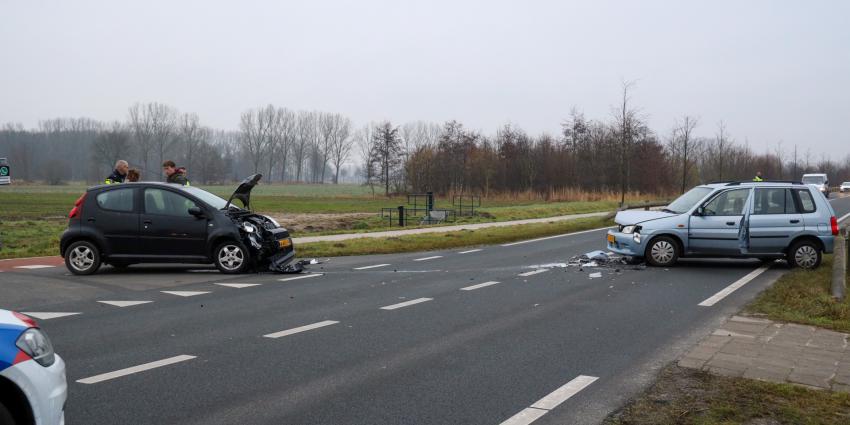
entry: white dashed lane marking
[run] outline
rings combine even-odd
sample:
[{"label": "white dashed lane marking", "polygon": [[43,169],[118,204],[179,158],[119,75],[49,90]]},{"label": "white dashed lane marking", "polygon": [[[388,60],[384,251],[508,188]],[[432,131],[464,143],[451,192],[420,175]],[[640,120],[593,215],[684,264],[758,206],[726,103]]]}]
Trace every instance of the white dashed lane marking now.
[{"label": "white dashed lane marking", "polygon": [[307,331],[336,324],[340,322],[328,320],[290,329],[264,335],[263,336],[267,338],[278,338]]},{"label": "white dashed lane marking", "polygon": [[181,355],[144,364],[131,367],[86,378],[75,381],[84,384],[93,384],[121,377],[149,370],[197,358],[195,356],[187,355]]},{"label": "white dashed lane marking", "polygon": [[494,281],[488,281],[490,282],[486,282],[462,288],[460,290],[466,291],[470,291],[498,284],[500,282]]},{"label": "white dashed lane marking", "polygon": [[474,249],[470,250],[458,252],[458,254],[465,254],[479,252],[483,250],[481,249]]},{"label": "white dashed lane marking", "polygon": [[215,285],[240,289],[249,287],[258,286],[262,284],[242,283],[215,283]]},{"label": "white dashed lane marking", "polygon": [[42,320],[46,320],[68,316],[77,315],[82,314],[78,312],[23,312],[21,313]]},{"label": "white dashed lane marking", "polygon": [[160,292],[173,295],[184,297],[188,297],[206,294],[211,293],[208,291],[160,291]]},{"label": "white dashed lane marking", "polygon": [[47,265],[25,265],[23,266],[16,266],[13,268],[20,269],[26,269],[31,270],[49,268],[53,268],[57,266]]},{"label": "white dashed lane marking", "polygon": [[127,307],[144,304],[153,302],[148,300],[143,301],[97,301],[100,303],[106,304],[118,307]]},{"label": "white dashed lane marking", "polygon": [[317,274],[308,274],[291,277],[287,278],[279,279],[277,280],[283,282],[290,281],[304,279],[322,276],[324,275],[320,273],[315,273]]},{"label": "white dashed lane marking", "polygon": [[378,264],[376,265],[372,265],[359,267],[352,269],[355,270],[363,270],[376,268],[388,266],[391,264]]},{"label": "white dashed lane marking", "polygon": [[434,300],[431,298],[419,298],[416,299],[400,303],[382,307],[379,309],[388,310],[393,310],[413,305]]},{"label": "white dashed lane marking", "polygon": [[708,307],[712,306],[726,297],[738,289],[751,281],[769,269],[770,265],[765,265],[753,271],[725,288],[709,298],[698,304],[700,306]]},{"label": "white dashed lane marking", "polygon": [[533,404],[528,408],[524,409],[512,417],[502,423],[501,425],[526,425],[535,421],[597,380],[599,377],[580,375],[544,397]]},{"label": "white dashed lane marking", "polygon": [[518,274],[518,276],[525,277],[534,275],[546,272],[549,270],[547,269],[538,269],[536,270],[535,270]]},{"label": "white dashed lane marking", "polygon": [[426,261],[436,259],[443,258],[443,256],[429,256],[431,257],[427,257],[415,259],[412,261],[418,261],[416,262],[422,261]]}]

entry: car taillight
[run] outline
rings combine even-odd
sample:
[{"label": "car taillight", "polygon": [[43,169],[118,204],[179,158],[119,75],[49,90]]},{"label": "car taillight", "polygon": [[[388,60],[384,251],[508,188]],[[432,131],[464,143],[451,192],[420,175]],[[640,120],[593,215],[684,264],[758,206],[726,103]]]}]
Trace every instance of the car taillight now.
[{"label": "car taillight", "polygon": [[839,235],[839,230],[838,221],[836,217],[832,216],[830,220],[832,235],[835,236]]},{"label": "car taillight", "polygon": [[77,217],[82,211],[82,205],[86,197],[87,193],[87,192],[82,195],[75,201],[74,206],[69,213],[68,217],[71,218]]}]

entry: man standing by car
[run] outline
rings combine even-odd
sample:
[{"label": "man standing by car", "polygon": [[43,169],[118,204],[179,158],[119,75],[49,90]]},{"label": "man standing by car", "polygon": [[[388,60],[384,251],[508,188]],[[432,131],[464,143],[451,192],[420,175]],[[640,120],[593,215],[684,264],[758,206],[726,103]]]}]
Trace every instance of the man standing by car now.
[{"label": "man standing by car", "polygon": [[762,172],[758,170],[754,178],[753,179],[754,182],[763,182],[764,180],[762,176]]},{"label": "man standing by car", "polygon": [[177,168],[175,162],[168,160],[163,163],[163,169],[167,177],[166,182],[171,183],[178,184],[186,186],[191,186],[186,176],[186,169],[182,167]]},{"label": "man standing by car", "polygon": [[104,183],[106,184],[123,183],[126,177],[129,167],[128,161],[123,160],[118,160],[115,165],[113,172],[105,179]]}]

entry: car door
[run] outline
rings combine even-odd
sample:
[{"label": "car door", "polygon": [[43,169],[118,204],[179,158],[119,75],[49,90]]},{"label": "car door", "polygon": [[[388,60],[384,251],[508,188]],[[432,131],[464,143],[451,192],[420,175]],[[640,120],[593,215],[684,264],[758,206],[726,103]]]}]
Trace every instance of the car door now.
[{"label": "car door", "polygon": [[140,216],[140,242],[147,256],[164,256],[179,260],[183,256],[188,260],[195,260],[206,257],[207,220],[189,214],[188,209],[199,205],[187,197],[169,189],[148,187],[144,189],[143,200],[143,210]]},{"label": "car door", "polygon": [[750,253],[782,253],[790,242],[792,237],[802,231],[804,225],[802,217],[797,208],[791,189],[778,187],[754,188],[754,197],[753,210],[749,220]]},{"label": "car door", "polygon": [[93,227],[102,234],[106,242],[105,252],[111,256],[131,256],[138,253],[139,214],[136,205],[135,193],[136,189],[131,187],[118,187],[105,189],[95,195],[95,202],[96,208],[91,211],[85,211],[83,217],[85,221],[84,225]]},{"label": "car door", "polygon": [[752,190],[751,188],[737,188],[721,192],[702,205],[698,210],[701,214],[697,213],[691,216],[689,220],[688,243],[690,252],[701,254],[726,255],[736,255],[740,253],[739,233],[744,216],[744,208]]}]

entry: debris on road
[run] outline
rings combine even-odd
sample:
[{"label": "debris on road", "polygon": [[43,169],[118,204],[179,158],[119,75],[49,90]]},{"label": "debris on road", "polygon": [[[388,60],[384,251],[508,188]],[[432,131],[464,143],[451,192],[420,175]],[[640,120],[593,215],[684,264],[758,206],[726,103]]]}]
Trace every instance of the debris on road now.
[{"label": "debris on road", "polygon": [[588,275],[590,279],[596,278],[600,278],[602,277],[602,273],[600,272],[593,272],[595,273],[591,273]]},{"label": "debris on road", "polygon": [[602,271],[609,270],[615,273],[620,274],[624,270],[644,270],[647,266],[641,261],[637,264],[634,258],[598,250],[571,257],[566,263],[559,262],[527,266],[527,268],[536,269],[541,269],[562,268],[566,269],[573,268],[580,272],[585,272],[584,268],[589,268],[601,271],[595,272],[589,274],[589,278],[597,278],[602,277]]}]

